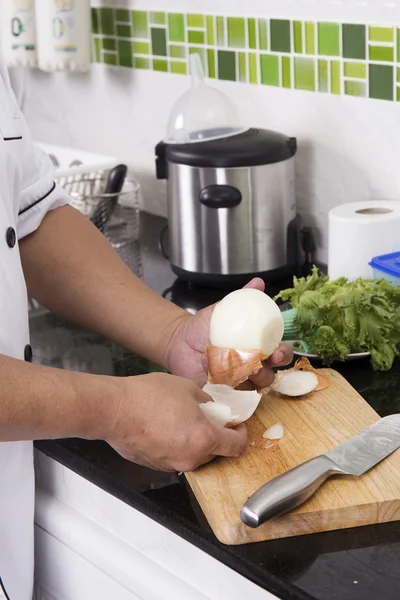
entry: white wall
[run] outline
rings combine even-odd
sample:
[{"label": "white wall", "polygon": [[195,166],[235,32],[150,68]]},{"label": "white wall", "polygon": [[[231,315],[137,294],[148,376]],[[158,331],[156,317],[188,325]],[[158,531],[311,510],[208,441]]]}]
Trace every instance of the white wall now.
[{"label": "white wall", "polygon": [[[299,208],[307,223],[318,227],[318,259],[326,260],[327,234],[327,215],[330,208],[340,203],[370,199],[400,199],[400,106],[393,102],[335,96],[245,84],[213,81],[215,85],[234,97],[241,110],[248,115],[253,126],[272,128],[298,138],[299,148],[297,163],[297,191]],[[184,76],[93,65],[89,75],[29,73],[26,90],[25,113],[35,138],[44,142],[75,146],[92,151],[119,156],[131,166],[138,180],[143,184],[144,209],[165,215],[165,196],[164,183],[154,181],[154,147],[163,136],[168,114],[174,102],[187,88],[189,80]],[[173,0],[135,1],[114,0],[115,6],[175,11],[276,16],[305,19],[320,19],[379,24],[400,23],[400,2],[377,0],[256,0],[246,4],[239,0]],[[103,5],[112,6],[112,0],[107,0]],[[92,4],[98,6],[103,3],[97,1]]]}]

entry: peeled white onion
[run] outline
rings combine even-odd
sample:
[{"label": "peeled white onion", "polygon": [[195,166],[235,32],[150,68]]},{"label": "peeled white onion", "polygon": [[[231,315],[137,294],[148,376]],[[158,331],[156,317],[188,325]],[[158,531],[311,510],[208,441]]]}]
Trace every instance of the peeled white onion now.
[{"label": "peeled white onion", "polygon": [[229,386],[220,384],[206,384],[203,389],[214,401],[200,404],[200,407],[209,419],[215,423],[221,425],[227,425],[232,426],[237,425],[246,421],[253,415],[259,404],[262,395],[256,391],[238,390],[233,389]]},{"label": "peeled white onion", "polygon": [[210,324],[210,338],[212,346],[242,350],[259,350],[264,357],[269,357],[276,349],[281,341],[284,331],[284,321],[280,310],[276,303],[267,295],[259,290],[250,288],[244,288],[230,293],[217,304],[213,311]]},{"label": "peeled white onion", "polygon": [[312,372],[289,370],[287,372],[283,371],[278,373],[274,382],[271,387],[280,394],[293,397],[299,397],[313,392],[319,384],[319,380],[316,374]]}]

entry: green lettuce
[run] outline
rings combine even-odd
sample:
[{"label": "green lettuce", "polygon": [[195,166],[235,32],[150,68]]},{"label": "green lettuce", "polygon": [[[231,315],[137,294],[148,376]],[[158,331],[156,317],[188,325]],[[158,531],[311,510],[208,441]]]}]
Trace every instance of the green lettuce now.
[{"label": "green lettuce", "polygon": [[327,366],[336,360],[344,360],[349,353],[370,352],[372,367],[378,371],[390,370],[396,357],[400,355],[400,286],[395,287],[385,280],[367,280],[361,278],[350,282],[344,277],[331,282],[327,275],[319,273],[318,268],[314,267],[309,277],[294,278],[293,288],[282,291],[275,299],[289,302],[296,310],[295,325],[299,334],[299,338],[307,343],[311,353],[318,355]]}]

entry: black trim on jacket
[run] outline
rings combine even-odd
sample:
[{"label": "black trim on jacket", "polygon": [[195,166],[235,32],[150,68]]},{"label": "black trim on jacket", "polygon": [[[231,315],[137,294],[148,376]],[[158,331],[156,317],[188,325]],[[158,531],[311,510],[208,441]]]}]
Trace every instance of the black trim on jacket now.
[{"label": "black trim on jacket", "polygon": [[54,181],[51,189],[43,196],[27,207],[22,210],[18,213],[18,216],[20,216],[31,209],[50,195],[54,190],[56,186],[56,184]]}]

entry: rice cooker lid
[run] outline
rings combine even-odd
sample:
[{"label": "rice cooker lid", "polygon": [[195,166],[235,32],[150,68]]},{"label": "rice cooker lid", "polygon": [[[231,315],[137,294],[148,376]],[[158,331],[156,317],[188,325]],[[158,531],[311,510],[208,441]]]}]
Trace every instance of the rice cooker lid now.
[{"label": "rice cooker lid", "polygon": [[158,156],[165,153],[165,159],[170,162],[196,167],[227,168],[256,166],[272,164],[290,159],[295,155],[297,148],[296,138],[286,136],[275,131],[252,128],[239,134],[196,143],[176,144],[165,144],[161,141],[156,150]]}]

